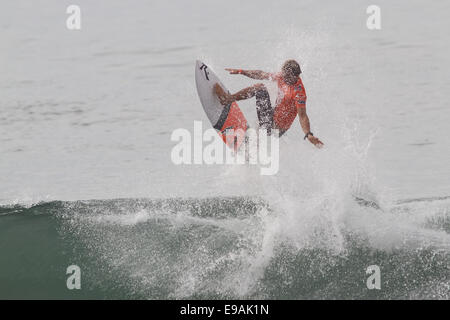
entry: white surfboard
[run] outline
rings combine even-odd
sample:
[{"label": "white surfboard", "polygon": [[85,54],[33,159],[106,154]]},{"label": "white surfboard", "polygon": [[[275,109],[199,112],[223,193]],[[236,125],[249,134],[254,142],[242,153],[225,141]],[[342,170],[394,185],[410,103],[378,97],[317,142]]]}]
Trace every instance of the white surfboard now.
[{"label": "white surfboard", "polygon": [[226,106],[222,105],[213,90],[214,85],[218,83],[224,90],[228,91],[226,88],[215,74],[206,64],[198,60],[196,60],[195,77],[198,94],[204,110],[213,127],[217,130],[219,134],[227,145],[234,150],[237,151],[245,139],[245,133],[248,128],[248,122],[236,102],[234,102]]}]

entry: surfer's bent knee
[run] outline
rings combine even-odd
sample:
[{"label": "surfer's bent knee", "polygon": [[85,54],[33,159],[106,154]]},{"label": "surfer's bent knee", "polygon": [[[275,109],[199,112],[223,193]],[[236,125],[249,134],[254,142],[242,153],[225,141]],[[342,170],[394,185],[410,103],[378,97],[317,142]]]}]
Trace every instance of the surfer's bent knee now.
[{"label": "surfer's bent knee", "polygon": [[259,101],[259,103],[263,103],[267,104],[267,107],[270,107],[270,96],[268,91],[265,85],[261,83],[262,84],[257,84],[254,86],[255,90],[255,94],[257,101],[257,105]]},{"label": "surfer's bent knee", "polygon": [[258,83],[253,86],[257,92],[260,91],[267,91],[267,90],[266,86],[262,83]]}]

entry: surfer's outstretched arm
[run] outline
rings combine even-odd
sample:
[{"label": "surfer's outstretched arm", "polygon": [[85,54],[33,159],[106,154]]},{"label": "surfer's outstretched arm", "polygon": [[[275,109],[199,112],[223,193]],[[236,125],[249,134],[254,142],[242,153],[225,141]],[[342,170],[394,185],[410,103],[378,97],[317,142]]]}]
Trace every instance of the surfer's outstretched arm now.
[{"label": "surfer's outstretched arm", "polygon": [[305,139],[307,138],[309,141],[317,147],[320,148],[323,146],[323,143],[316,137],[311,133],[310,128],[310,123],[309,118],[306,112],[306,108],[298,108],[298,113],[300,122],[302,129],[305,134]]},{"label": "surfer's outstretched arm", "polygon": [[271,75],[271,73],[269,73],[259,70],[250,70],[234,69],[226,68],[225,70],[229,71],[230,74],[241,74],[253,79],[262,80],[266,80],[270,79]]}]

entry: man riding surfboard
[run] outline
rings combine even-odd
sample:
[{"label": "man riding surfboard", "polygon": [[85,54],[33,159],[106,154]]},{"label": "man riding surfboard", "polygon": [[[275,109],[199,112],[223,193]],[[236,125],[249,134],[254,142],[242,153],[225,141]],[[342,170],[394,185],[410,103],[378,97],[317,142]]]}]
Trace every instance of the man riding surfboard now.
[{"label": "man riding surfboard", "polygon": [[231,74],[241,74],[253,79],[262,80],[269,80],[276,81],[278,86],[278,95],[275,108],[272,108],[269,94],[264,84],[260,83],[254,85],[243,89],[234,94],[228,94],[218,83],[214,87],[214,91],[223,105],[229,104],[235,101],[244,100],[256,96],[256,107],[260,127],[266,130],[269,135],[272,129],[279,129],[279,136],[285,133],[291,126],[297,114],[302,128],[305,134],[304,139],[307,139],[318,148],[322,147],[323,143],[310,131],[310,122],[306,110],[306,92],[300,77],[301,71],[299,64],[294,60],[288,60],[283,64],[281,72],[277,73],[270,73],[258,70],[226,69]]}]

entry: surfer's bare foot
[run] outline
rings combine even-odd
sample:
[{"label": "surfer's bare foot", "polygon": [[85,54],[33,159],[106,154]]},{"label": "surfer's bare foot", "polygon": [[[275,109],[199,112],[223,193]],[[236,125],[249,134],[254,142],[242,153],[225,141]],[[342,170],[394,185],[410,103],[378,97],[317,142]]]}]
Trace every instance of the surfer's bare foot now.
[{"label": "surfer's bare foot", "polygon": [[234,101],[232,95],[224,91],[222,87],[217,83],[214,86],[214,91],[217,96],[219,100],[222,105],[226,105]]}]

